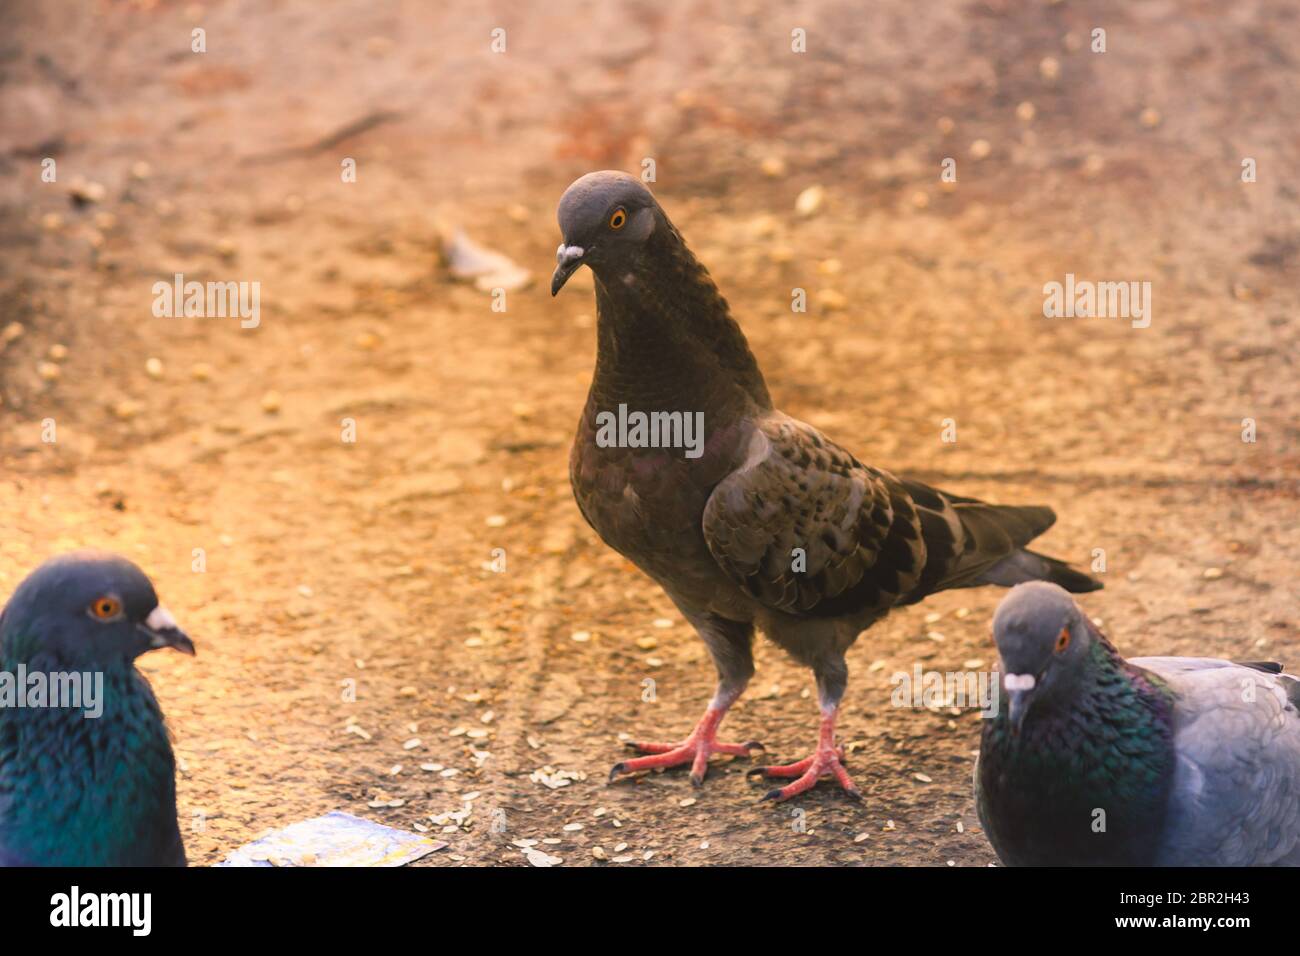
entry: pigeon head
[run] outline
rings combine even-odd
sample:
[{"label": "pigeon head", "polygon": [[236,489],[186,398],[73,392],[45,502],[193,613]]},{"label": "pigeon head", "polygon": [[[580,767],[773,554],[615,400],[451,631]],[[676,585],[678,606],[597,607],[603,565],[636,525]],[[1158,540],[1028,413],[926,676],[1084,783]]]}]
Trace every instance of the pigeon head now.
[{"label": "pigeon head", "polygon": [[169,612],[160,604],[150,580],[139,567],[124,558],[99,552],[76,552],[51,559],[32,572],[15,591],[0,616],[0,660],[33,664],[97,668],[130,663],[143,653],[168,646],[191,656],[195,653],[193,642],[177,625]]},{"label": "pigeon head", "polygon": [[554,297],[580,265],[587,264],[597,275],[612,274],[631,261],[657,226],[663,214],[652,194],[637,177],[617,171],[601,171],[587,174],[571,184],[560,200],[557,216],[563,240],[557,251],[557,266],[552,279],[551,290]]},{"label": "pigeon head", "polygon": [[1092,633],[1089,623],[1068,592],[1056,584],[1038,581],[1016,585],[1002,601],[994,615],[993,632],[1001,661],[1003,689],[1009,701],[1009,717],[1013,731],[1018,734],[1029,710],[1056,700],[1066,699],[1086,665]]}]

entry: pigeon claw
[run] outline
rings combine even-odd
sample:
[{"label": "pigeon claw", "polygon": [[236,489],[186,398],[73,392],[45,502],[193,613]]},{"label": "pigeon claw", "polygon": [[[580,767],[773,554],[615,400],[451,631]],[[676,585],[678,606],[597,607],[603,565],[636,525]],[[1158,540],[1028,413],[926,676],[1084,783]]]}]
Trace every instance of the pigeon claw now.
[{"label": "pigeon claw", "polygon": [[825,777],[833,777],[850,798],[860,802],[864,797],[844,767],[845,753],[843,748],[820,747],[813,756],[791,764],[762,767],[749,771],[748,776],[758,775],[767,778],[794,778],[793,782],[784,787],[771,790],[763,796],[762,801],[783,801],[813,788],[819,780]]},{"label": "pigeon claw", "polygon": [[629,743],[629,747],[648,755],[619,762],[610,771],[610,783],[622,775],[689,764],[691,768],[690,782],[697,787],[701,787],[707,774],[709,758],[714,754],[749,756],[752,751],[764,749],[759,742],[727,743],[716,740],[715,734],[722,715],[710,710],[686,739],[678,743],[644,742]]}]

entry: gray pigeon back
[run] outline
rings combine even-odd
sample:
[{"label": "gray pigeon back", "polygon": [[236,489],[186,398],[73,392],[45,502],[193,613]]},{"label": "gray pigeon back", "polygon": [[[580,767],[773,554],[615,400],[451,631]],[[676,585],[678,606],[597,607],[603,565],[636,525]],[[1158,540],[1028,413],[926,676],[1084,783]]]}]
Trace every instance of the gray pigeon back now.
[{"label": "gray pigeon back", "polygon": [[1300,696],[1300,681],[1289,675],[1271,673],[1227,661],[1201,658],[1152,657],[1131,659],[1132,664],[1162,676],[1178,696],[1174,712],[1176,763],[1167,822],[1157,864],[1172,866],[1300,865],[1300,715],[1295,702]]}]

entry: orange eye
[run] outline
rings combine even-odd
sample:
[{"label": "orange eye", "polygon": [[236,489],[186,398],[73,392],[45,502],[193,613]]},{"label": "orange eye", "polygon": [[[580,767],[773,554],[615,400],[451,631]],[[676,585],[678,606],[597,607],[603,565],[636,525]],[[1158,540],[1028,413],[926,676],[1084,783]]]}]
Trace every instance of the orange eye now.
[{"label": "orange eye", "polygon": [[1062,653],[1069,645],[1071,638],[1070,630],[1067,626],[1059,634],[1055,644],[1055,653]]},{"label": "orange eye", "polygon": [[115,617],[121,612],[121,606],[118,600],[109,596],[103,596],[96,599],[90,607],[91,615],[101,620],[107,620]]},{"label": "orange eye", "polygon": [[627,215],[624,209],[618,208],[612,215],[609,221],[609,225],[613,230],[621,229],[627,220]]}]

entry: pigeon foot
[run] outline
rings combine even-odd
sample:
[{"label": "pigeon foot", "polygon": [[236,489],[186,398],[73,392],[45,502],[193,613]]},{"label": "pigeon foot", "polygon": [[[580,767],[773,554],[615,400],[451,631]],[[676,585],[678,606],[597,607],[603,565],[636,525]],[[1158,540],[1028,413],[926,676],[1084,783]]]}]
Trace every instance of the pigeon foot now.
[{"label": "pigeon foot", "polygon": [[620,762],[611,769],[609,779],[611,783],[621,775],[691,763],[691,783],[697,787],[702,786],[710,756],[716,753],[747,757],[755,750],[763,750],[763,745],[755,740],[741,744],[720,742],[716,738],[717,729],[726,710],[710,707],[688,737],[679,743],[639,742],[628,744],[634,749],[651,755]]},{"label": "pigeon foot", "polygon": [[835,714],[832,710],[823,720],[818,747],[812,756],[791,764],[760,767],[750,771],[748,776],[760,776],[767,779],[776,778],[798,778],[784,787],[773,789],[766,793],[762,799],[780,802],[812,789],[822,777],[833,777],[851,798],[861,800],[862,794],[845,768],[846,754],[843,746],[834,746],[834,728]]}]

